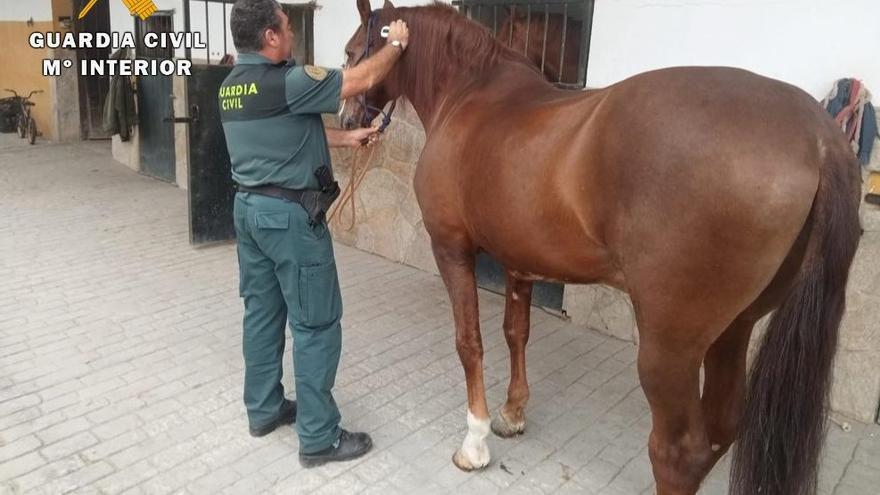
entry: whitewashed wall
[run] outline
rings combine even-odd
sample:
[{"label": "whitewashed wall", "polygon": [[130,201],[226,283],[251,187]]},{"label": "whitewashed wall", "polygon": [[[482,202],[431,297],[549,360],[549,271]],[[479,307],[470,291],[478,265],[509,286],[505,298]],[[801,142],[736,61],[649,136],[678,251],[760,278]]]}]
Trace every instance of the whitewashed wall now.
[{"label": "whitewashed wall", "polygon": [[[726,65],[744,68],[797,85],[818,98],[824,97],[835,79],[849,76],[859,78],[880,95],[880,65],[876,51],[880,46],[880,1],[874,0],[685,0],[597,0],[596,4],[588,81],[590,87],[606,86],[635,74],[660,67],[684,65]],[[343,62],[343,46],[359,22],[354,0],[322,0],[315,19],[316,61],[319,65],[338,66]],[[397,0],[395,6],[426,5],[426,0]],[[380,8],[385,0],[371,0],[374,8]]]},{"label": "whitewashed wall", "polygon": [[724,65],[740,67],[795,84],[818,98],[824,97],[835,78],[851,76],[862,79],[875,93],[880,94],[880,63],[876,51],[880,46],[880,2],[875,0],[707,0],[597,0],[587,85],[594,87],[605,86],[631,75],[651,69],[679,65]]},{"label": "whitewashed wall", "polygon": [[0,21],[26,21],[32,18],[35,22],[52,20],[52,9],[51,0],[31,0],[27,1],[15,0],[0,0]]},{"label": "whitewashed wall", "polygon": [[[211,28],[210,33],[210,55],[212,62],[216,63],[224,54],[223,45],[225,35],[228,53],[236,54],[229,28],[229,20],[234,0],[230,0],[225,6],[225,14],[223,4],[213,2],[193,1],[190,4],[191,31],[202,33],[202,39],[208,42],[208,34],[206,30],[206,12],[205,8],[206,2],[208,7],[207,13]],[[114,31],[127,32],[134,32],[134,19],[122,2],[115,1],[110,3],[111,26]],[[185,0],[153,0],[159,10],[173,10],[174,31],[184,31],[183,9]],[[192,56],[194,60],[206,60],[208,49],[192,49]],[[178,57],[184,57],[184,50],[180,49],[174,54]],[[222,29],[222,16],[226,16],[226,31]]]},{"label": "whitewashed wall", "polygon": [[[315,47],[315,64],[329,67],[340,67],[344,61],[344,46],[359,24],[360,20],[356,6],[356,0],[319,0],[318,4],[320,8],[316,11],[314,23]],[[398,7],[424,5],[432,2],[428,0],[392,0],[393,4]],[[374,9],[381,8],[385,0],[371,0],[371,4]],[[446,3],[452,3],[447,0],[442,0]]]},{"label": "whitewashed wall", "polygon": [[[880,44],[880,2],[871,0],[728,0],[597,0],[588,81],[590,87],[605,86],[637,73],[656,68],[679,65],[727,65],[741,67],[795,84],[818,98],[823,97],[835,79],[846,76],[858,77],[880,95],[880,66],[875,53]],[[358,23],[355,0],[319,0],[315,20],[315,63],[327,66],[339,66],[343,60],[343,46]],[[51,0],[0,0],[0,20],[52,20]],[[112,29],[120,31],[133,31],[133,19],[121,2],[110,1]],[[175,10],[175,30],[183,31],[183,0],[154,0],[160,9]],[[234,53],[230,35],[213,28],[211,35],[212,59],[222,57],[223,36],[227,37],[227,51]],[[204,2],[194,1],[191,6],[192,29],[204,32]],[[224,15],[222,5],[209,3],[210,17],[215,20]],[[427,0],[396,0],[396,6],[425,5]],[[198,59],[205,59],[207,50],[196,50],[192,55]],[[380,8],[385,0],[372,0],[373,8]],[[225,13],[228,22],[231,3]]]}]

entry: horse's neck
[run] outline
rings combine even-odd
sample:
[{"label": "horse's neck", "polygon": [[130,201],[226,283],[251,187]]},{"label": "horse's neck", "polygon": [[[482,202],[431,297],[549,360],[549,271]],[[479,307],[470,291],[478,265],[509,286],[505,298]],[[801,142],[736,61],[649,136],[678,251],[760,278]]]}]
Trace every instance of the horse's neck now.
[{"label": "horse's neck", "polygon": [[[466,40],[468,26],[462,25],[460,30],[454,29],[450,32],[431,29],[431,9],[417,8],[401,9],[404,19],[414,28],[414,32],[426,37],[419,39],[415,37],[408,50],[409,60],[403,58],[397,67],[397,93],[407,98],[413,106],[427,131],[438,113],[448,100],[454,99],[468,81],[487,71],[495,70],[497,65],[503,64],[504,56],[499,54],[491,44],[485,45],[485,39],[481,40],[480,46],[485,46],[486,52],[470,53],[463,53],[457,50],[471,46]],[[451,39],[450,37],[461,36],[465,38]]]},{"label": "horse's neck", "polygon": [[[428,130],[438,111],[451,94],[460,86],[465,75],[462,71],[455,70],[449,65],[447,60],[442,60],[435,64],[408,64],[400,69],[407,72],[401,76],[406,83],[400,88],[403,96],[407,97],[418,115],[424,127]],[[446,48],[437,51],[443,52],[445,56]]]},{"label": "horse's neck", "polygon": [[418,115],[428,135],[436,123],[443,120],[445,114],[456,109],[471,96],[479,94],[480,101],[503,99],[512,93],[521,92],[523,87],[528,86],[533,97],[539,95],[544,91],[552,91],[553,87],[547,84],[541,75],[529,66],[510,62],[502,62],[479,73],[466,69],[445,74],[433,74],[428,71],[415,74],[415,78],[408,78],[411,82],[418,78],[431,82],[429,92],[422,91],[404,92]]}]

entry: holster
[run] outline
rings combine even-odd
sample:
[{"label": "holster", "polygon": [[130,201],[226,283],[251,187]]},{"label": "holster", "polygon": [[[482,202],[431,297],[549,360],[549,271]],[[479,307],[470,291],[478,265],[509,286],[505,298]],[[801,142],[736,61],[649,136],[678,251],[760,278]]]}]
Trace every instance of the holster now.
[{"label": "holster", "polygon": [[301,198],[301,204],[308,214],[310,226],[314,226],[324,221],[326,214],[335,200],[337,199],[340,193],[338,182],[333,179],[332,173],[327,166],[321,166],[314,172],[320,187],[320,191],[310,190],[304,191]]},{"label": "holster", "polygon": [[338,184],[333,178],[332,173],[327,166],[321,166],[314,173],[321,189],[317,190],[306,189],[298,190],[284,188],[272,185],[262,185],[253,187],[240,185],[236,186],[240,192],[249,192],[282,199],[300,204],[308,214],[309,225],[313,227],[324,221],[327,212],[334,201],[338,198],[340,191]]}]

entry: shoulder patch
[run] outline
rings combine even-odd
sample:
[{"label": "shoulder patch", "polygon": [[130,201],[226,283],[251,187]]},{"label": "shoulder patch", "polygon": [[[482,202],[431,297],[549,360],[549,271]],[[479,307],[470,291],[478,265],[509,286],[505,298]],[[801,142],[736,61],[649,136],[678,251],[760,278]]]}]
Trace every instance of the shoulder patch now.
[{"label": "shoulder patch", "polygon": [[304,72],[311,78],[316,81],[321,81],[325,79],[328,75],[327,70],[321,67],[310,65],[304,65]]}]

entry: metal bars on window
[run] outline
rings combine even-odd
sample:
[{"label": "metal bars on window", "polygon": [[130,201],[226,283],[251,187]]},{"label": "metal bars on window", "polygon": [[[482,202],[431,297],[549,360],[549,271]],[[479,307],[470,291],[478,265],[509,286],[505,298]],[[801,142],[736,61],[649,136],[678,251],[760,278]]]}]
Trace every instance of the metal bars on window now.
[{"label": "metal bars on window", "polygon": [[[206,63],[211,64],[211,40],[212,22],[214,30],[220,29],[222,34],[223,54],[221,58],[229,53],[228,38],[229,38],[227,17],[229,16],[234,0],[183,0],[184,28],[185,32],[191,32],[193,27],[192,22],[192,16],[195,9],[193,3],[197,1],[204,3],[203,16],[204,36],[202,39],[206,46],[205,51]],[[210,6],[211,3],[220,4],[222,11],[218,20],[216,14],[212,17]],[[192,61],[192,49],[188,47],[185,50],[185,58]]]},{"label": "metal bars on window", "polygon": [[[533,43],[540,43],[538,52],[531,54],[540,60],[533,59],[543,72],[550,66],[559,67],[554,73],[556,84],[563,87],[584,88],[586,81],[595,0],[454,0],[452,4],[457,6],[464,15],[487,26],[496,38],[510,46],[516,41],[526,57],[530,56],[530,49],[536,48]],[[520,39],[514,40],[514,24],[524,31]],[[503,27],[508,29],[507,36],[498,31]],[[505,20],[510,20],[509,26],[504,25]],[[555,58],[551,61],[547,57],[551,55]],[[558,36],[554,29],[560,32]]]},{"label": "metal bars on window", "polygon": [[144,36],[148,33],[155,33],[160,34],[173,32],[173,16],[171,11],[157,11],[145,20],[135,17],[135,39],[138,40],[135,51],[138,58],[169,59],[173,58],[173,49],[166,47],[160,47],[148,48],[143,44]]}]

